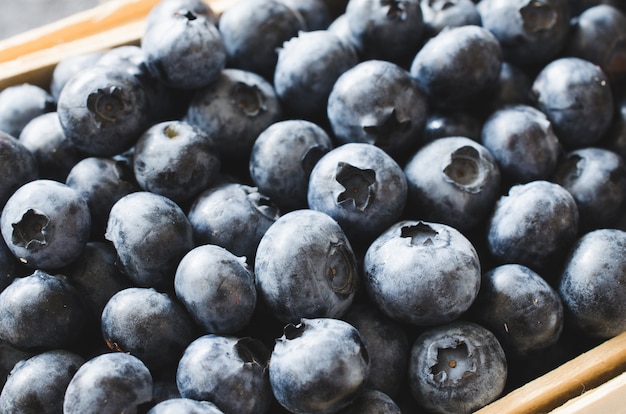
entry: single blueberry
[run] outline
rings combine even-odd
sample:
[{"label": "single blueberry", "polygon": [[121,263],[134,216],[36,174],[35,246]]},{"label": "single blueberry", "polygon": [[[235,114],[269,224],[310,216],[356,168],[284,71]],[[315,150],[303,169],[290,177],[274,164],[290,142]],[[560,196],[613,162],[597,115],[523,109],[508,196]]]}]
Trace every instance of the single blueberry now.
[{"label": "single blueberry", "polygon": [[189,345],[180,359],[176,375],[176,381],[182,397],[197,400],[210,401],[226,413],[238,413],[261,414],[267,412],[272,400],[272,390],[270,384],[268,369],[270,350],[261,342],[255,339],[247,337],[239,337],[208,334],[198,338]]},{"label": "single blueberry", "polygon": [[150,371],[139,359],[129,354],[116,352],[102,354],[94,357],[86,362],[80,367],[71,380],[66,390],[63,403],[63,414],[117,414],[125,412],[134,412],[140,404],[150,401],[152,396],[153,380]]},{"label": "single blueberry", "polygon": [[218,18],[216,13],[209,4],[201,0],[161,0],[151,8],[146,19],[146,27],[149,27],[153,24],[163,19],[171,18],[174,14],[178,13],[182,10],[190,11],[196,15],[204,17],[207,21],[217,25]]},{"label": "single blueberry", "polygon": [[459,136],[466,137],[478,142],[480,141],[481,132],[483,124],[482,119],[469,111],[453,111],[431,110],[428,114],[424,128],[422,140],[424,144],[429,143],[439,138]]},{"label": "single blueberry", "polygon": [[479,325],[465,321],[455,321],[450,323],[431,328],[422,333],[415,341],[412,348],[409,365],[409,385],[413,396],[422,407],[434,413],[471,413],[497,399],[503,391],[507,380],[507,362],[504,351],[493,333]]},{"label": "single blueberry", "polygon": [[359,280],[356,265],[356,260],[350,243],[338,223],[325,214],[314,210],[300,209],[283,215],[268,229],[261,239],[257,250],[254,270],[258,291],[275,316],[281,321],[295,323],[304,317],[341,317],[352,303]]},{"label": "single blueberry", "polygon": [[405,69],[393,63],[379,60],[370,60],[361,63],[343,73],[337,80],[330,93],[327,104],[327,115],[333,131],[335,141],[339,144],[352,142],[369,143],[378,146],[396,159],[413,150],[421,143],[420,137],[424,128],[429,107],[427,97],[418,84]]},{"label": "single blueberry", "polygon": [[14,192],[24,184],[39,178],[38,163],[36,158],[32,152],[22,143],[16,138],[6,133],[0,131],[0,178],[0,208],[4,207],[5,203]]},{"label": "single blueberry", "polygon": [[568,257],[558,285],[558,290],[566,310],[566,322],[575,327],[577,331],[591,337],[608,338],[617,335],[626,329],[626,289],[626,260],[624,254],[626,250],[626,231],[615,229],[598,229],[585,234],[574,244]]},{"label": "single blueberry", "polygon": [[80,255],[89,239],[91,227],[91,218],[88,205],[76,190],[64,184],[52,180],[38,179],[25,184],[16,191],[7,202],[0,218],[0,225],[3,237],[8,247],[19,260],[30,268],[55,269],[68,265]]},{"label": "single blueberry", "polygon": [[532,105],[531,96],[532,78],[520,67],[503,60],[499,77],[495,86],[487,96],[488,102],[484,105],[479,106],[479,112],[485,117],[490,115],[496,111],[510,105]]},{"label": "single blueberry", "polygon": [[82,357],[69,351],[61,350],[50,350],[39,354],[17,363],[9,375],[0,395],[0,411],[5,413],[42,414],[50,414],[62,412],[64,396],[67,387],[76,372],[85,361]]},{"label": "single blueberry", "polygon": [[172,289],[175,270],[178,263],[186,253],[194,247],[192,226],[181,208],[171,200],[161,195],[140,191],[122,197],[111,208],[105,237],[115,246],[122,271],[138,286]]},{"label": "single blueberry", "polygon": [[322,30],[326,29],[330,25],[332,18],[331,9],[332,3],[325,0],[279,0],[300,14],[304,22],[304,26],[303,29],[307,31]]},{"label": "single blueberry", "polygon": [[478,294],[481,280],[481,264],[477,253],[471,242],[457,230],[444,224],[407,220],[398,222],[385,231],[369,246],[364,258],[364,283],[366,291],[371,299],[382,312],[396,321],[421,326],[434,325],[449,322],[459,317],[469,309]]},{"label": "single blueberry", "polygon": [[17,363],[39,354],[41,352],[23,350],[18,348],[3,340],[0,340],[0,387],[4,387],[8,376]]},{"label": "single blueberry", "polygon": [[206,333],[229,334],[234,334],[242,329],[249,323],[255,308],[257,297],[254,275],[243,258],[239,258],[224,248],[214,245],[206,244],[194,248],[183,257],[177,268],[174,281],[175,294],[183,304],[193,319]]},{"label": "single blueberry", "polygon": [[272,124],[261,133],[254,142],[249,162],[249,169],[251,178],[261,193],[265,194],[284,211],[307,207],[307,193],[310,174],[314,166],[320,158],[333,148],[333,144],[327,132],[318,125],[310,121],[295,119],[290,119]]},{"label": "single blueberry", "polygon": [[344,409],[338,412],[338,414],[377,414],[381,413],[390,414],[401,414],[402,412],[400,408],[392,398],[381,391],[374,389],[367,389],[362,392]]},{"label": "single blueberry", "polygon": [[425,38],[432,37],[448,27],[458,27],[468,25],[474,25],[479,26],[482,24],[480,15],[475,3],[471,0],[421,0],[420,3],[423,17]]},{"label": "single blueberry", "polygon": [[199,401],[188,398],[172,398],[159,403],[150,409],[147,414],[179,414],[183,413],[188,414],[225,414],[214,404],[208,401]]},{"label": "single blueberry", "polygon": [[277,339],[271,355],[269,367],[269,378],[274,395],[280,404],[291,412],[328,414],[334,413],[350,404],[365,386],[368,378],[370,361],[367,346],[358,330],[347,322],[331,318],[317,318],[315,319],[303,319],[296,325],[289,324],[285,327],[283,336]]},{"label": "single blueberry", "polygon": [[405,206],[407,195],[407,181],[404,173],[396,161],[379,147],[365,143],[348,143],[335,148],[322,157],[314,167],[310,176],[307,197],[309,208],[327,214],[339,223],[350,240],[355,243],[373,239],[399,218]]},{"label": "single blueberry", "polygon": [[26,124],[36,117],[46,113],[54,111],[56,107],[56,102],[49,92],[39,86],[27,83],[7,87],[0,92],[0,130],[14,137],[18,137]]},{"label": "single blueberry", "polygon": [[410,159],[404,169],[408,185],[408,198],[407,209],[425,219],[449,225],[463,232],[471,230],[480,224],[489,214],[500,194],[501,175],[496,160],[489,150],[482,145],[466,137],[447,137],[437,139],[419,149]]}]

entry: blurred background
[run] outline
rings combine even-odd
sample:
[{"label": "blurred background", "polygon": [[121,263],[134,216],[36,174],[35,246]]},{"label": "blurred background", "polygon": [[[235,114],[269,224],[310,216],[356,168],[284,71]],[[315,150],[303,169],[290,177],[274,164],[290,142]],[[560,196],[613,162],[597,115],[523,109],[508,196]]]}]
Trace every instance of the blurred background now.
[{"label": "blurred background", "polygon": [[81,11],[94,7],[107,1],[108,0],[2,0],[0,14],[0,39],[4,39],[14,35],[60,19]]}]

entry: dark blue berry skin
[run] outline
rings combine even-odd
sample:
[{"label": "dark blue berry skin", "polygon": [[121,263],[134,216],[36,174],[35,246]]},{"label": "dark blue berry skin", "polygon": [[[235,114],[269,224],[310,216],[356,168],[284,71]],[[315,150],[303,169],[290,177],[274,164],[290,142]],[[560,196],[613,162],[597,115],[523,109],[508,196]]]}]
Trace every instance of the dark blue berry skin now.
[{"label": "dark blue berry skin", "polygon": [[181,208],[167,197],[147,192],[135,192],[123,197],[114,204],[110,213],[105,237],[115,245],[122,271],[138,286],[165,289],[171,289],[177,264],[187,252],[194,247],[192,226]]},{"label": "dark blue berry skin", "polygon": [[23,129],[19,137],[19,141],[33,153],[37,161],[39,174],[39,178],[45,178],[65,182],[68,173],[75,164],[87,156],[84,153],[76,148],[65,136],[56,112],[50,112],[32,119]]},{"label": "dark blue berry skin", "polygon": [[208,85],[215,81],[226,64],[227,55],[223,39],[215,24],[203,15],[187,9],[181,9],[168,16],[155,20],[147,27],[142,38],[141,48],[145,55],[146,66],[153,76],[168,86],[183,89],[197,89]]},{"label": "dark blue berry skin", "polygon": [[402,65],[411,60],[420,47],[424,28],[423,18],[419,0],[398,0],[386,1],[364,0],[350,0],[347,5],[345,12],[350,30],[360,54],[364,60],[373,59],[387,60]]},{"label": "dark blue berry skin", "polygon": [[72,263],[81,253],[90,237],[91,219],[88,205],[78,192],[65,184],[51,180],[40,179],[29,182],[18,189],[5,204],[0,221],[0,225],[5,242],[14,255],[29,268],[50,269],[57,269]]},{"label": "dark blue berry skin", "polygon": [[16,347],[33,350],[63,348],[73,345],[80,335],[86,320],[84,306],[77,290],[70,283],[65,276],[57,275],[52,275],[37,269],[32,275],[18,278],[0,293],[0,339],[6,341]]},{"label": "dark blue berry skin", "polygon": [[297,325],[290,324],[285,327],[283,336],[277,339],[272,352],[269,367],[269,378],[274,395],[280,404],[290,412],[299,413],[334,413],[350,404],[365,387],[369,373],[370,362],[366,344],[358,330],[347,322],[331,318],[304,319]]},{"label": "dark blue berry skin", "polygon": [[257,295],[254,276],[244,259],[236,256],[224,248],[215,245],[205,244],[193,249],[183,257],[177,268],[174,281],[175,294],[185,307],[195,322],[205,333],[234,334],[246,327],[250,321],[255,310]]},{"label": "dark blue berry skin", "polygon": [[457,230],[444,224],[408,220],[396,223],[377,238],[369,247],[364,258],[364,283],[366,291],[371,299],[382,312],[396,321],[419,326],[427,326],[449,322],[459,317],[469,309],[479,292],[481,273],[481,266],[477,252],[471,242]]},{"label": "dark blue berry skin", "polygon": [[488,103],[480,111],[487,116],[496,111],[510,105],[531,105],[530,93],[532,84],[532,78],[521,68],[503,60],[499,77],[494,88],[488,96]]},{"label": "dark blue berry skin", "polygon": [[598,4],[582,12],[573,22],[570,35],[567,42],[565,53],[569,56],[575,56],[592,62],[600,66],[609,79],[613,82],[623,79],[626,74],[626,67],[620,60],[626,51],[626,16],[622,10],[607,4]]},{"label": "dark blue berry skin", "polygon": [[20,265],[18,260],[11,252],[6,245],[4,239],[0,238],[0,292],[6,288],[15,278],[20,275]]},{"label": "dark blue berry skin", "polygon": [[135,142],[148,126],[151,114],[148,93],[144,91],[144,84],[124,67],[94,66],[81,71],[70,79],[65,85],[59,96],[57,111],[65,135],[75,146],[89,155],[98,156],[112,156],[128,150]]},{"label": "dark blue berry skin", "polygon": [[367,346],[370,362],[370,368],[367,387],[381,392],[390,397],[398,396],[406,378],[406,369],[410,348],[409,337],[403,325],[391,319],[380,311],[372,303],[354,303],[342,318],[358,330]]},{"label": "dark blue berry skin", "polygon": [[496,160],[489,150],[480,144],[466,137],[448,137],[438,139],[420,148],[410,159],[404,169],[408,185],[408,198],[407,209],[418,216],[430,221],[438,222],[449,225],[463,232],[471,230],[480,224],[488,215],[500,194],[501,174]]},{"label": "dark blue berry skin", "polygon": [[24,360],[36,355],[41,352],[29,351],[17,348],[6,341],[0,339],[0,387],[4,387],[7,377],[16,364],[23,360]]},{"label": "dark blue berry skin", "polygon": [[338,412],[340,414],[377,414],[381,413],[390,414],[401,414],[402,412],[400,408],[389,395],[375,389],[367,389],[362,392],[344,409]]},{"label": "dark blue berry skin", "polygon": [[0,175],[2,179],[0,182],[0,207],[3,207],[6,202],[15,191],[24,184],[39,178],[38,163],[33,153],[15,137],[0,131]]},{"label": "dark blue berry skin", "polygon": [[186,349],[179,362],[176,377],[176,381],[182,397],[213,402],[223,413],[240,413],[261,414],[267,412],[272,400],[272,391],[270,385],[268,370],[268,363],[270,351],[262,342],[249,337],[241,338],[211,334],[200,337],[193,341]]},{"label": "dark blue berry skin", "polygon": [[278,53],[278,58],[274,74],[273,83],[277,94],[286,111],[289,111],[292,117],[316,120],[325,117],[328,97],[338,77],[359,62],[355,49],[332,32],[325,30],[307,32],[301,32],[284,43]]},{"label": "dark blue berry skin", "polygon": [[63,412],[67,414],[118,414],[124,412],[133,412],[140,404],[150,401],[152,395],[153,381],[151,373],[142,361],[129,354],[114,352],[99,355],[89,360],[79,368],[67,387],[63,404]]},{"label": "dark blue berry skin", "polygon": [[140,189],[134,177],[132,168],[128,162],[106,157],[86,157],[74,165],[67,175],[65,184],[77,191],[88,204],[92,222],[91,235],[91,240],[103,240],[107,222],[111,208],[122,197]]},{"label": "dark blue berry skin", "polygon": [[615,114],[611,125],[604,138],[599,144],[619,154],[622,158],[626,158],[626,95],[615,98]]},{"label": "dark blue berry skin", "polygon": [[410,74],[421,86],[427,94],[433,107],[446,108],[465,108],[495,87],[499,77],[502,61],[502,54],[499,42],[492,33],[483,27],[470,25],[452,28],[442,32],[428,40],[415,56],[410,66]]},{"label": "dark blue berry skin", "polygon": [[266,194],[284,212],[307,207],[307,195],[308,183],[311,171],[320,158],[333,148],[333,144],[327,132],[317,124],[304,120],[295,119],[276,122],[264,130],[255,140],[250,157],[249,164],[250,175],[254,183],[261,193]]},{"label": "dark blue berry skin", "polygon": [[432,328],[422,333],[415,341],[412,348],[409,365],[409,384],[412,394],[420,406],[434,413],[471,413],[497,399],[504,389],[507,377],[507,363],[504,351],[493,333],[479,325],[465,321],[455,321],[450,323]]},{"label": "dark blue berry skin", "polygon": [[457,27],[467,25],[472,25],[481,26],[481,18],[475,3],[471,0],[422,0],[420,3],[423,17],[425,37],[433,37],[447,27]]},{"label": "dark blue berry skin", "polygon": [[488,249],[494,259],[500,263],[516,263],[524,265],[541,274],[549,280],[555,279],[544,271],[550,267],[562,262],[564,255],[574,241],[578,233],[579,215],[575,199],[563,186],[547,181],[539,180],[523,184],[514,185],[509,190],[508,195],[503,195],[498,201],[488,222],[487,229],[487,241]]},{"label": "dark blue berry skin", "polygon": [[611,125],[614,113],[613,93],[607,77],[600,67],[590,62],[579,58],[569,57],[554,60],[545,66],[535,78],[531,89],[533,101],[536,107],[546,114],[553,125],[554,131],[565,149],[570,149],[593,145],[599,141]]},{"label": "dark blue berry skin", "polygon": [[482,26],[492,32],[501,44],[503,56],[506,61],[522,66],[541,66],[557,56],[566,43],[569,30],[569,22],[570,16],[568,4],[568,0],[551,0],[539,2],[528,0],[487,0],[482,2],[477,6],[481,17]]},{"label": "dark blue berry skin", "polygon": [[507,264],[493,268],[483,274],[479,293],[470,311],[473,320],[485,327],[495,334],[509,357],[524,357],[535,351],[544,350],[553,345],[559,340],[564,325],[563,306],[560,296],[554,288],[538,274],[527,267],[516,264]]},{"label": "dark blue berry skin", "polygon": [[339,225],[326,214],[316,211],[303,209],[293,211],[282,216],[272,225],[262,237],[258,247],[254,269],[258,291],[277,319],[283,322],[297,323],[302,317],[341,317],[351,305],[359,282],[355,257],[350,243]]},{"label": "dark blue berry skin", "polygon": [[244,0],[230,7],[221,15],[218,26],[223,38],[227,54],[227,66],[253,72],[268,80],[272,79],[278,56],[276,51],[284,42],[297,35],[299,31],[306,30],[305,21],[299,13],[280,0]]},{"label": "dark blue berry skin", "polygon": [[23,361],[17,363],[9,375],[0,395],[0,410],[4,413],[49,414],[62,412],[64,396],[67,386],[78,369],[85,361],[81,356],[65,350],[52,350],[41,353]]},{"label": "dark blue berry skin", "polygon": [[116,266],[117,253],[111,244],[100,241],[92,241],[87,243],[83,252],[71,265],[64,269],[64,273],[69,281],[77,290],[86,306],[99,325],[102,312],[106,304],[115,293],[132,286],[130,281]]},{"label": "dark blue berry skin", "polygon": [[244,184],[227,182],[210,188],[204,191],[195,199],[190,208],[187,216],[193,230],[193,235],[196,245],[213,244],[223,247],[235,255],[246,257],[248,263],[253,264],[259,242],[266,231],[276,220],[279,216],[279,210],[268,197],[258,191],[258,189]]},{"label": "dark blue berry skin", "polygon": [[4,89],[0,93],[0,130],[14,137],[18,137],[26,124],[36,117],[45,113],[54,111],[56,106],[54,98],[44,89],[35,85],[25,83],[18,85],[10,86]]},{"label": "dark blue berry skin", "polygon": [[425,124],[429,106],[426,96],[418,84],[405,69],[391,62],[379,60],[371,60],[360,63],[342,74],[335,83],[329,96],[327,106],[327,115],[333,131],[335,141],[339,144],[354,142],[374,144],[395,158],[401,158],[408,151],[413,151],[420,143],[420,137]]},{"label": "dark blue berry skin", "polygon": [[308,31],[321,30],[327,29],[332,20],[331,10],[329,8],[329,3],[323,0],[280,0],[280,1],[300,14],[304,22],[304,30]]},{"label": "dark blue berry skin", "polygon": [[63,59],[56,64],[51,75],[50,88],[50,92],[54,100],[57,101],[61,91],[71,77],[85,69],[97,64],[98,61],[105,52],[94,52],[90,53],[83,53],[63,58]]},{"label": "dark blue berry skin", "polygon": [[161,0],[151,8],[146,21],[146,27],[148,28],[153,24],[163,19],[171,18],[174,14],[179,13],[181,10],[190,11],[196,15],[205,17],[204,18],[209,22],[216,24],[218,20],[216,13],[209,4],[201,0]]},{"label": "dark blue berry skin", "polygon": [[583,148],[569,152],[561,160],[551,181],[561,185],[571,193],[576,201],[579,213],[579,226],[581,234],[599,228],[612,227],[623,212],[626,201],[626,164],[623,158],[615,152],[602,148],[595,148]]},{"label": "dark blue berry skin", "polygon": [[236,69],[224,69],[216,81],[211,85],[197,91],[189,106],[188,110],[183,120],[203,131],[211,137],[219,154],[232,158],[245,159],[249,156],[254,141],[263,130],[273,123],[279,121],[282,117],[282,109],[278,98],[271,83],[265,80],[260,76],[252,72]]},{"label": "dark blue berry skin", "polygon": [[213,148],[211,139],[199,129],[192,126],[185,122],[175,120],[158,123],[149,128],[139,139],[135,145],[133,155],[133,171],[138,184],[143,190],[162,195],[167,197],[181,205],[185,204],[214,183],[218,176],[221,164]]},{"label": "dark blue berry skin", "polygon": [[422,136],[422,140],[424,144],[429,143],[439,138],[459,136],[466,137],[478,142],[480,141],[482,126],[482,120],[474,114],[467,111],[449,111],[433,110],[428,113]]},{"label": "dark blue berry skin", "polygon": [[129,353],[139,358],[152,370],[170,366],[175,366],[183,351],[191,342],[195,338],[192,319],[181,304],[166,293],[162,293],[150,288],[131,287],[120,291],[113,295],[103,309],[101,320],[102,333],[108,347],[115,351]]},{"label": "dark blue berry skin", "polygon": [[572,325],[579,332],[587,336],[599,338],[607,338],[617,335],[626,329],[626,299],[626,291],[624,287],[626,283],[626,260],[624,254],[626,247],[626,232],[618,229],[598,229],[585,234],[573,246],[560,279],[558,289],[566,310],[566,322]]},{"label": "dark blue berry skin", "polygon": [[148,412],[148,414],[178,414],[182,413],[189,414],[225,414],[220,410],[214,404],[208,401],[199,401],[188,398],[173,398],[161,402],[153,407]]},{"label": "dark blue berry skin", "polygon": [[521,183],[542,179],[549,179],[557,166],[561,152],[560,142],[553,130],[552,125],[544,113],[529,105],[511,105],[495,111],[485,122],[481,134],[481,142],[491,153],[497,162],[504,179],[508,182]]},{"label": "dark blue berry skin", "polygon": [[350,240],[355,242],[373,239],[399,218],[405,206],[407,197],[407,181],[404,173],[396,161],[381,149],[371,144],[363,143],[348,143],[335,148],[322,157],[315,166],[310,176],[307,198],[310,209],[319,211],[327,214],[339,223]]}]

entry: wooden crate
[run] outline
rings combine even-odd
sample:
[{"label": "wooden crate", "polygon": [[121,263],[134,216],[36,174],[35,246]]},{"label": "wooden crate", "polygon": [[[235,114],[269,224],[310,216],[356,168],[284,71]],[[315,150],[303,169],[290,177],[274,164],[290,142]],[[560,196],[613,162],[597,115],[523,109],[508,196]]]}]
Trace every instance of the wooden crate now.
[{"label": "wooden crate", "polygon": [[[26,82],[48,87],[53,67],[61,60],[73,55],[104,50],[123,45],[138,44],[145,28],[145,17],[149,11],[159,0],[112,0],[95,8],[13,37],[0,42],[0,90],[8,86]],[[626,412],[626,336],[625,332],[513,391],[480,410],[479,414],[522,414],[545,413],[564,414],[613,413]],[[206,0],[218,14],[237,0]],[[336,0],[328,0],[330,4],[336,4]]]}]

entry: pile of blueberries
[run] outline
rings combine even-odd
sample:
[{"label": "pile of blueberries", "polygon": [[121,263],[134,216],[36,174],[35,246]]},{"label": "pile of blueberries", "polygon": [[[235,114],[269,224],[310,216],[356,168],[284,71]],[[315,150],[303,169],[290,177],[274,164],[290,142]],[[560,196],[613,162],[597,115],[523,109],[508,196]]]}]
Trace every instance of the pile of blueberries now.
[{"label": "pile of blueberries", "polygon": [[626,8],[622,0],[238,0],[219,16],[202,0],[162,0],[149,14],[141,43],[63,59],[55,68],[49,85],[18,84],[0,91],[0,413],[299,413],[471,413],[527,382],[626,329]]}]

